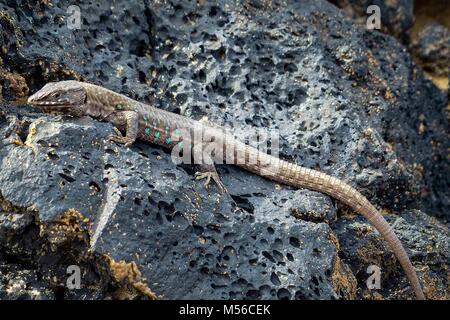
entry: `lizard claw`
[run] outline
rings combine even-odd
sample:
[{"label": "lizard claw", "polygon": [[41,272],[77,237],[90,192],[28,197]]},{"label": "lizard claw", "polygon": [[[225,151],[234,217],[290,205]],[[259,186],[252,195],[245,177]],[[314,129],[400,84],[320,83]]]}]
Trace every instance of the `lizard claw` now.
[{"label": "lizard claw", "polygon": [[122,136],[122,134],[120,130],[116,127],[113,127],[113,129],[115,132],[117,136]]},{"label": "lizard claw", "polygon": [[199,180],[206,179],[205,183],[204,184],[205,188],[208,188],[211,178],[212,172],[196,172],[195,175],[196,180]]},{"label": "lizard claw", "polygon": [[121,132],[117,127],[113,127],[113,131],[114,130],[116,134],[114,135],[109,135],[107,139],[110,141],[116,142],[122,144],[126,147],[128,147],[135,142],[134,141],[134,140],[126,136],[123,136]]},{"label": "lizard claw", "polygon": [[122,144],[126,147],[129,147],[134,141],[126,137],[115,135],[111,135],[106,138],[110,141],[116,142],[120,144]]},{"label": "lizard claw", "polygon": [[196,172],[195,175],[195,179],[197,180],[206,179],[204,185],[207,190],[211,181],[211,179],[215,182],[221,194],[225,193],[226,189],[220,180],[220,179],[217,173],[208,171],[209,172]]}]

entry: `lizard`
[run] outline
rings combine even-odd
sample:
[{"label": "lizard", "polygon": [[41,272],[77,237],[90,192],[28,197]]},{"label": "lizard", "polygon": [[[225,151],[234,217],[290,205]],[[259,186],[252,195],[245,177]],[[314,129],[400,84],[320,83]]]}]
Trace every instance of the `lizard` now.
[{"label": "lizard", "polygon": [[[212,131],[215,136],[214,140],[206,141],[216,147],[224,146],[226,154],[243,155],[245,161],[236,161],[232,163],[247,171],[257,174],[276,182],[298,188],[305,188],[324,193],[338,200],[364,216],[375,228],[389,245],[402,267],[413,288],[416,298],[421,300],[425,298],[420,282],[412,264],[401,242],[391,227],[381,214],[371,203],[367,198],[350,185],[339,179],[319,171],[297,165],[261,151],[225,134],[214,126],[205,124],[201,122],[142,103],[108,89],[90,83],[73,80],[50,82],[28,98],[28,103],[43,112],[61,114],[74,117],[89,116],[95,119],[112,123],[114,127],[115,134],[109,136],[109,140],[128,146],[134,143],[137,139],[171,149],[183,143],[183,135],[173,134],[181,129],[195,134],[199,131]],[[212,156],[205,155],[200,149],[206,146],[200,141],[196,146],[195,141],[187,140],[194,154],[202,152],[203,158],[200,164],[200,171],[195,173],[196,179],[206,179],[206,187],[212,178],[217,185],[221,193],[226,189],[221,182],[215,167],[215,162]],[[219,159],[225,155],[221,153],[214,158]],[[257,161],[247,161],[256,157]]]}]

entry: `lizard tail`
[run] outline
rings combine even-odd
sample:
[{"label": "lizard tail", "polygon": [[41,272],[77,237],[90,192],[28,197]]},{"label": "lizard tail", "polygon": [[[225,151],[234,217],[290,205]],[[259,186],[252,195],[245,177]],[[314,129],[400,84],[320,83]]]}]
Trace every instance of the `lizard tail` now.
[{"label": "lizard tail", "polygon": [[393,251],[400,263],[408,278],[411,283],[415,293],[417,299],[421,300],[425,300],[425,296],[423,292],[422,288],[417,275],[407,254],[402,244],[390,226],[386,221],[382,215],[366,200],[368,202],[365,206],[361,208],[360,212],[365,216],[380,233],[385,240],[389,243]]},{"label": "lizard tail", "polygon": [[378,211],[364,196],[351,186],[338,179],[318,171],[298,166],[294,164],[269,156],[265,159],[266,165],[259,163],[259,165],[240,165],[241,167],[278,182],[296,187],[312,189],[329,195],[344,203],[368,219],[371,223],[388,243],[400,263],[408,278],[414,290],[417,299],[424,301],[425,297],[416,273],[404,248],[400,241],[384,218]]}]

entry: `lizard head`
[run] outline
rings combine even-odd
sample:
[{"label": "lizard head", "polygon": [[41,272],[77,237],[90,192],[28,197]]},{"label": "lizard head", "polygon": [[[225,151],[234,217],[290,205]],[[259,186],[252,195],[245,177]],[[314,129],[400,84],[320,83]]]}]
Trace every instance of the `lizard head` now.
[{"label": "lizard head", "polygon": [[84,107],[86,102],[87,96],[85,88],[81,84],[79,81],[69,80],[68,81],[52,82],[46,84],[45,86],[28,98],[28,103],[37,108],[45,112],[51,112],[62,113],[72,115],[79,115]]}]

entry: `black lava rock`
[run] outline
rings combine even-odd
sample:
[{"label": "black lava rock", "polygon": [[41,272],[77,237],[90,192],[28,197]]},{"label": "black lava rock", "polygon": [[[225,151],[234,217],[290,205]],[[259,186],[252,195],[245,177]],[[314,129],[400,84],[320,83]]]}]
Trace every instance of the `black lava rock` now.
[{"label": "black lava rock", "polygon": [[428,71],[440,76],[448,76],[450,73],[450,31],[444,26],[437,23],[431,23],[422,29],[415,40],[412,47],[414,55],[418,58],[424,68]]},{"label": "black lava rock", "polygon": [[[360,190],[379,208],[392,211],[388,219],[403,223],[395,229],[404,242],[426,290],[432,298],[448,298],[450,294],[446,280],[448,269],[448,233],[441,222],[426,215],[434,215],[445,221],[450,210],[447,95],[435,87],[414,64],[405,47],[392,37],[362,28],[327,1],[215,1],[199,2],[173,1],[125,1],[80,3],[81,29],[71,29],[67,26],[69,1],[33,2],[4,0],[0,5],[0,57],[3,63],[0,79],[24,79],[31,93],[50,81],[76,79],[93,82],[131,97],[198,120],[204,118],[221,125],[247,131],[253,128],[273,130],[280,134],[280,156],[299,165],[319,169],[347,181]],[[215,186],[206,191],[194,178],[195,167],[174,165],[169,152],[140,142],[128,149],[107,140],[113,126],[87,118],[76,119],[39,114],[19,102],[5,101],[0,118],[0,214],[0,259],[7,267],[16,263],[16,257],[24,257],[23,270],[38,270],[22,281],[35,283],[34,274],[44,274],[44,284],[52,288],[50,279],[58,278],[58,291],[42,292],[41,298],[106,298],[119,296],[109,288],[122,270],[101,263],[123,260],[137,265],[140,273],[129,267],[137,280],[130,285],[139,292],[131,297],[150,297],[147,288],[163,298],[220,299],[309,299],[368,298],[363,271],[371,264],[378,264],[386,276],[380,293],[385,299],[413,297],[404,276],[383,241],[364,219],[355,218],[329,197],[315,192],[285,187],[226,164],[217,168],[229,193],[220,196]],[[64,287],[67,265],[79,264],[87,275],[82,294],[76,295]],[[13,299],[24,290],[9,296],[4,283],[17,276],[10,269],[0,273],[0,294]],[[20,80],[2,82],[4,98],[18,96]],[[354,225],[369,230],[355,237]],[[141,286],[140,272],[146,280],[147,290]],[[33,219],[20,217],[16,214],[32,215]],[[417,242],[406,241],[413,234]]]}]

